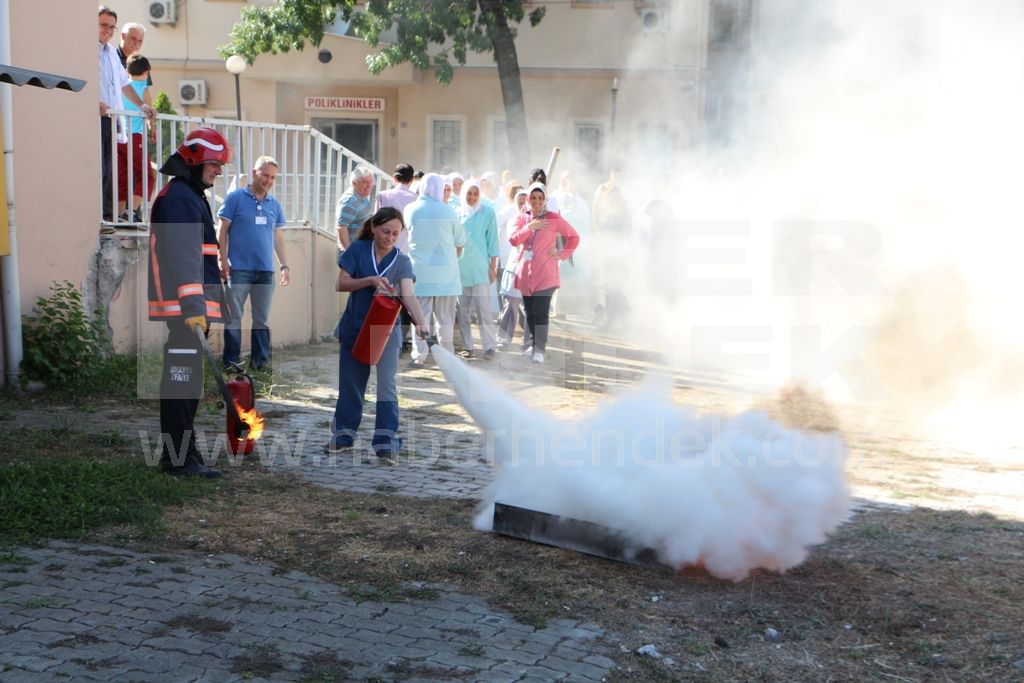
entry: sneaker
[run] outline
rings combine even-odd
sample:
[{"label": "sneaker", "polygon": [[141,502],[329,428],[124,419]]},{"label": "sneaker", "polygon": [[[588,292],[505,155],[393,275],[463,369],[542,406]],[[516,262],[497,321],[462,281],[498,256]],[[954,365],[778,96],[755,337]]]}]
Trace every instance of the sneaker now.
[{"label": "sneaker", "polygon": [[474,358],[474,354],[472,350],[465,350],[461,352],[460,351],[460,356],[465,359],[469,360]]},{"label": "sneaker", "polygon": [[497,350],[503,350],[507,348],[508,346],[508,342],[501,340],[499,340],[496,345]]},{"label": "sneaker", "polygon": [[116,233],[116,228],[111,225],[105,225],[100,228],[100,233],[104,235],[111,235]]},{"label": "sneaker", "polygon": [[534,353],[534,349],[532,345],[523,350],[523,355],[527,357],[531,357]]},{"label": "sneaker", "polygon": [[336,454],[341,453],[353,448],[353,443],[347,441],[337,442],[333,441],[329,441],[324,447],[322,451],[326,454]]},{"label": "sneaker", "polygon": [[228,373],[240,374],[244,373],[244,369],[239,363],[235,362],[224,362],[224,371]]},{"label": "sneaker", "polygon": [[131,222],[131,218],[127,210],[124,210],[118,217],[118,221],[126,223]]},{"label": "sneaker", "polygon": [[532,353],[532,362],[536,364],[540,364],[544,363],[544,352],[539,351]]},{"label": "sneaker", "polygon": [[141,208],[136,208],[133,213],[133,222],[139,223],[143,222],[141,212]]},{"label": "sneaker", "polygon": [[486,360],[493,360],[495,356],[495,349],[487,349],[484,353],[483,358]]},{"label": "sneaker", "polygon": [[377,461],[379,465],[388,467],[397,465],[396,457],[397,459],[397,454],[392,453],[389,451],[381,451],[377,453]]},{"label": "sneaker", "polygon": [[411,369],[421,369],[425,367],[425,362],[421,359],[414,359],[410,361],[408,368]]}]

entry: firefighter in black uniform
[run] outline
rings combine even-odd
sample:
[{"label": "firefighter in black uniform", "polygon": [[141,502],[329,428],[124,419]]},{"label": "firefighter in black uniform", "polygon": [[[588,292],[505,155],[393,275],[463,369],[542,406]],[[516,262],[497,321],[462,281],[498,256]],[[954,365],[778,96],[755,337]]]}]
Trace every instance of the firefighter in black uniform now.
[{"label": "firefighter in black uniform", "polygon": [[194,438],[194,419],[203,387],[203,351],[196,329],[207,334],[210,321],[222,321],[223,290],[218,263],[218,244],[212,212],[205,195],[230,159],[231,151],[226,139],[218,132],[209,128],[200,128],[189,133],[183,142],[161,167],[161,172],[174,177],[160,192],[153,205],[151,219],[149,283],[149,320],[166,322],[169,334],[164,350],[160,391],[161,467],[167,473],[211,478],[222,476],[220,471],[204,466]]}]

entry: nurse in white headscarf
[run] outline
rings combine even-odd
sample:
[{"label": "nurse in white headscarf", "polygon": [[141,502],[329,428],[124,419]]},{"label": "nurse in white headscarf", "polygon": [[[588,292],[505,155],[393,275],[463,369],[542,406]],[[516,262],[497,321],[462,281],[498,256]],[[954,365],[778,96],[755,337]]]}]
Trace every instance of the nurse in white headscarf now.
[{"label": "nurse in white headscarf", "polygon": [[499,209],[502,201],[499,191],[499,184],[500,182],[498,174],[494,172],[487,172],[481,175],[480,184],[480,188],[484,201],[497,210]]},{"label": "nurse in white headscarf", "polygon": [[[415,279],[415,293],[423,314],[444,348],[454,352],[453,338],[456,303],[462,292],[461,277],[458,258],[467,239],[462,223],[454,210],[444,202],[445,179],[437,173],[427,173],[420,183],[420,197],[405,208],[404,218],[409,230],[409,255],[412,260]],[[413,365],[423,365],[428,354],[427,344],[417,336],[412,352]]]},{"label": "nurse in white headscarf", "polygon": [[464,352],[467,357],[473,357],[474,349],[471,321],[471,313],[475,313],[479,325],[483,358],[489,360],[494,357],[496,344],[496,328],[493,321],[492,294],[495,289],[499,254],[497,222],[494,210],[483,201],[478,181],[472,178],[463,184],[460,199],[459,215],[466,235],[465,249],[459,262],[462,288],[456,319],[463,341]]},{"label": "nurse in white headscarf", "polygon": [[445,180],[451,189],[450,197],[447,201],[450,206],[457,210],[460,205],[461,192],[464,181],[464,177],[459,172],[453,172],[446,175]]}]

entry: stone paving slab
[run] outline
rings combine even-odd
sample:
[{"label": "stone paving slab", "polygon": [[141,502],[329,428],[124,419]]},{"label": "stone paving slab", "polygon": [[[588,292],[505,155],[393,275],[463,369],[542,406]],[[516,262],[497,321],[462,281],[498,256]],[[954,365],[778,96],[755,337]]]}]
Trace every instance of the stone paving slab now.
[{"label": "stone paving slab", "polygon": [[[437,586],[440,598],[403,603],[358,602],[342,588],[297,571],[277,573],[272,566],[254,564],[238,556],[183,553],[168,557],[109,547],[53,542],[41,548],[20,548],[0,563],[0,681],[203,681],[424,680],[512,681],[543,680],[601,681],[615,666],[601,628],[571,620],[554,620],[543,631],[518,623],[509,614],[491,609],[483,600]],[[187,590],[201,579],[202,592]],[[116,606],[128,608],[127,616],[118,613]]]}]

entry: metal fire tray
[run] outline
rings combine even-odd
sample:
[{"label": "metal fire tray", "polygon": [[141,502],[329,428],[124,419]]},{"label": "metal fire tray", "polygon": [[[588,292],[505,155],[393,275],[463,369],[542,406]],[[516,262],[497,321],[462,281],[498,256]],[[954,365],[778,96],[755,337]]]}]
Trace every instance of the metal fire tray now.
[{"label": "metal fire tray", "polygon": [[520,539],[567,549],[615,561],[650,567],[669,568],[658,561],[656,552],[649,548],[638,548],[619,531],[590,522],[496,502],[494,507],[493,530],[498,533]]}]

